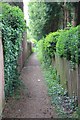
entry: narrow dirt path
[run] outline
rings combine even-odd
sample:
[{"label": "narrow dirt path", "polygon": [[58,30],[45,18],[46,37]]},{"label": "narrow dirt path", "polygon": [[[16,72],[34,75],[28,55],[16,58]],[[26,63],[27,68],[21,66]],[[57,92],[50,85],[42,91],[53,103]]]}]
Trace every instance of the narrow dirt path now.
[{"label": "narrow dirt path", "polygon": [[22,79],[25,86],[25,89],[21,90],[20,98],[19,100],[11,99],[7,101],[9,102],[7,102],[3,113],[3,117],[14,118],[55,118],[56,116],[55,111],[53,107],[50,102],[50,98],[47,93],[47,89],[42,72],[40,66],[39,61],[38,61],[35,53],[33,53],[29,58],[28,62],[26,62],[25,66],[22,71],[21,76]]}]

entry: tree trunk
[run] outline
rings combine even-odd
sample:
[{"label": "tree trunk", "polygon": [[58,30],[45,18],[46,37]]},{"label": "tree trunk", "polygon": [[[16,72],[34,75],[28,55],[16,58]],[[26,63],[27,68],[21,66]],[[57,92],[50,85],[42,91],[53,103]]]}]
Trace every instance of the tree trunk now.
[{"label": "tree trunk", "polygon": [[79,0],[78,6],[77,17],[77,25],[79,25],[80,23],[80,2]]}]

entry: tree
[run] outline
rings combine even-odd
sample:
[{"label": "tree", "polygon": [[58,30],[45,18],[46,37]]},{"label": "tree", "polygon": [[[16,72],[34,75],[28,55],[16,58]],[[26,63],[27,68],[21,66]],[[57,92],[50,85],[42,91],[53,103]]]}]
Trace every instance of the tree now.
[{"label": "tree", "polygon": [[60,4],[56,2],[55,3],[53,2],[31,2],[33,3],[29,3],[29,14],[30,22],[29,26],[31,30],[31,32],[34,38],[39,40],[40,38],[41,40],[42,36],[46,36],[46,34],[48,34],[50,32],[56,31],[58,29],[59,25],[60,11],[61,11]]},{"label": "tree", "polygon": [[39,40],[40,39],[41,39],[43,35],[45,37],[48,33],[53,32],[59,29],[64,29],[66,28],[68,23],[71,23],[68,25],[72,24],[74,26],[78,25],[79,23],[80,25],[80,2],[68,2],[62,1],[64,2],[35,2],[29,3],[29,14],[30,22],[29,26],[31,30],[31,32],[34,38]]},{"label": "tree", "polygon": [[78,14],[77,19],[77,25],[79,25],[80,23],[80,1],[79,1],[77,6],[78,8],[78,9],[77,16]]},{"label": "tree", "polygon": [[35,39],[40,39],[42,36],[44,32],[43,29],[43,27],[46,21],[46,12],[45,14],[46,9],[46,5],[45,4],[40,2],[41,3],[34,2],[30,2],[29,5],[29,16],[30,20],[29,27],[31,31],[31,32]]}]

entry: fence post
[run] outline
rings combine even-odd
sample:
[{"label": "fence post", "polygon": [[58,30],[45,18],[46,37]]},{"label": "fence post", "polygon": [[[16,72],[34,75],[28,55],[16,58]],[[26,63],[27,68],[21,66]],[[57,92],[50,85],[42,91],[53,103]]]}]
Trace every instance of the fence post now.
[{"label": "fence post", "polygon": [[78,84],[77,82],[78,92],[77,90],[78,94],[78,106],[80,106],[80,63],[78,66]]},{"label": "fence post", "polygon": [[3,52],[2,41],[2,37],[0,35],[0,118],[1,116],[3,107],[4,99],[4,67],[3,56]]}]

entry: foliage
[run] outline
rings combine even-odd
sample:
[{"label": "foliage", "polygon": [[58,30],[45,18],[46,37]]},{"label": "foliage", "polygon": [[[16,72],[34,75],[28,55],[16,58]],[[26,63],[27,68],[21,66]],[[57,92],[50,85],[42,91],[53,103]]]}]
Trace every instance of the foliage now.
[{"label": "foliage", "polygon": [[1,5],[3,11],[2,18],[2,39],[3,43],[4,57],[4,69],[5,75],[4,73],[5,77],[5,95],[7,96],[12,95],[12,94],[14,91],[17,86],[18,88],[18,85],[20,85],[19,77],[18,68],[17,62],[19,55],[21,47],[22,35],[22,34],[26,27],[24,20],[24,17],[22,12],[20,8],[18,7],[13,6],[15,7],[13,7],[8,4],[4,3],[0,4],[0,7]]},{"label": "foliage", "polygon": [[[69,118],[69,117],[73,119],[75,112],[76,111],[77,113],[76,112],[75,118],[79,118],[79,109],[77,112],[76,110],[76,109],[78,105],[77,97],[73,95],[71,98],[68,95],[68,94],[67,90],[64,89],[60,83],[60,78],[57,74],[57,73],[56,69],[53,68],[51,64],[52,61],[51,60],[53,56],[53,53],[54,55],[56,51],[57,53],[58,54],[62,57],[66,57],[67,59],[72,61],[73,62],[74,62],[78,63],[78,59],[80,56],[79,57],[80,48],[79,50],[80,46],[80,38],[79,40],[80,33],[79,31],[80,27],[78,26],[76,27],[71,27],[70,30],[63,30],[52,33],[51,33],[44,38],[39,41],[37,46],[38,56],[38,57],[40,60],[41,61],[44,72],[44,76],[48,86],[48,93],[51,97],[52,99],[52,103],[56,105],[57,110],[60,116],[61,117],[65,117]],[[54,42],[55,44],[55,45],[52,49],[52,51],[49,51],[49,50],[51,46],[50,42]],[[73,61],[75,59],[76,57],[76,61]],[[51,55],[50,57],[48,56]],[[55,49],[56,47],[56,50]]]},{"label": "foliage", "polygon": [[[72,65],[73,64],[75,63],[80,64],[80,31],[79,33],[80,26],[75,27],[71,27],[69,23],[68,25],[70,29],[66,30],[56,31],[58,32],[49,33],[45,38],[41,39],[38,43],[37,49],[39,58],[43,66],[44,70],[44,75],[46,79],[48,87],[48,92],[49,94],[52,98],[52,103],[54,103],[59,111],[61,115],[61,116],[65,117],[66,114],[66,117],[72,117],[72,115],[76,109],[76,108],[78,105],[77,97],[73,95],[70,99],[70,97],[68,97],[68,92],[65,90],[64,89],[60,83],[60,78],[57,74],[56,70],[51,66],[52,61],[52,57],[56,56],[55,55],[55,51],[60,57],[65,57],[66,59],[71,61]],[[78,112],[78,117],[79,115],[79,110]]]},{"label": "foliage", "polygon": [[74,97],[74,96],[71,98],[68,97],[68,93],[67,92],[62,86],[60,83],[60,78],[57,74],[56,68],[55,70],[52,66],[52,65],[49,64],[49,59],[47,59],[46,63],[43,56],[43,52],[42,49],[40,49],[43,43],[44,39],[38,42],[37,50],[38,52],[38,57],[41,63],[44,75],[44,77],[48,87],[48,93],[50,97],[51,95],[52,100],[52,104],[55,104],[57,112],[60,118],[61,116],[61,118],[64,117],[62,118],[68,117],[66,118],[72,117],[75,110],[76,110],[77,104],[77,98]]},{"label": "foliage", "polygon": [[52,58],[55,57],[55,53],[57,53],[60,57],[64,57],[68,60],[71,61],[71,64],[74,69],[76,63],[79,64],[80,62],[80,31],[79,33],[80,26],[76,26],[78,27],[72,27],[68,30],[59,30],[55,32],[49,33],[50,34],[46,36],[43,40],[43,42],[38,42],[42,45],[39,46],[43,47],[39,49],[42,49],[43,59],[44,57],[45,62],[49,59],[50,62]]},{"label": "foliage", "polygon": [[56,32],[53,32],[48,35],[44,38],[43,38],[38,42],[38,46],[37,47],[41,50],[38,51],[39,57],[41,53],[42,55],[43,53],[43,57],[40,59],[44,59],[42,60],[46,63],[47,61],[50,65],[52,61],[52,57],[55,57],[56,47],[56,45],[58,37],[62,31],[63,30],[60,30]]},{"label": "foliage", "polygon": [[73,63],[78,63],[78,50],[79,38],[78,31],[79,33],[78,27],[80,26],[76,27],[73,27],[69,30],[64,30],[60,35],[58,39],[57,45],[56,46],[56,50],[58,54],[62,57],[66,57],[66,59],[71,61]]},{"label": "foliage", "polygon": [[44,77],[48,87],[48,92],[49,96],[51,96],[52,101],[52,105],[53,103],[56,107],[57,112],[59,116],[59,117],[63,118],[67,117],[66,118],[72,117],[74,112],[75,111],[77,106],[77,101],[75,100],[77,100],[74,96],[71,98],[69,98],[66,90],[64,90],[64,89],[60,83],[59,84],[60,80],[60,79],[58,75],[57,74],[56,69],[55,69],[50,65],[47,63],[49,62],[45,63],[42,61],[42,67],[44,75]]},{"label": "foliage", "polygon": [[80,120],[80,107],[76,107],[76,111],[73,113],[72,117],[75,118],[79,118]]},{"label": "foliage", "polygon": [[32,44],[32,52],[36,52],[37,40],[33,39],[30,39],[30,40]]},{"label": "foliage", "polygon": [[[44,25],[46,21],[45,16],[46,16],[45,9],[46,11],[46,7],[44,3],[42,2],[39,3],[39,4],[36,2],[30,2],[29,5],[29,13],[30,23],[29,27],[30,25],[31,32],[35,39],[38,39],[36,38],[41,39],[42,35],[42,30]],[[43,30],[43,32],[44,32],[44,31]]]},{"label": "foliage", "polygon": [[36,49],[37,55],[41,63],[43,60],[43,44],[44,38],[39,41],[37,43]]},{"label": "foliage", "polygon": [[31,32],[34,38],[38,40],[42,39],[43,36],[47,36],[45,35],[48,34],[50,32],[54,31],[58,29],[59,18],[61,9],[59,4],[56,2],[38,2],[40,3],[36,2],[30,2],[29,5],[29,15],[30,21],[29,26],[31,30]]},{"label": "foliage", "polygon": [[[29,14],[30,22],[29,26],[31,30],[31,32],[34,38],[38,40],[42,39],[43,35],[44,37],[51,32],[55,31],[61,28],[63,28],[63,29],[67,26],[67,22],[71,22],[69,23],[73,24],[72,21],[75,21],[77,25],[78,23],[79,25],[79,21],[80,21],[77,15],[79,10],[78,11],[79,3],[77,2],[73,3],[69,2],[47,2],[44,0],[44,2],[39,1],[39,2],[35,0],[34,4],[33,2],[31,3],[30,1],[29,6]],[[67,16],[65,16],[66,12],[68,12],[68,19]],[[74,17],[75,15],[75,19]]]},{"label": "foliage", "polygon": [[51,58],[55,56],[56,48],[56,46],[57,40],[61,31],[56,31],[58,32],[49,33],[49,35],[47,35],[44,41],[44,45],[43,43],[44,47],[44,51],[47,53],[48,57],[50,57]]}]

